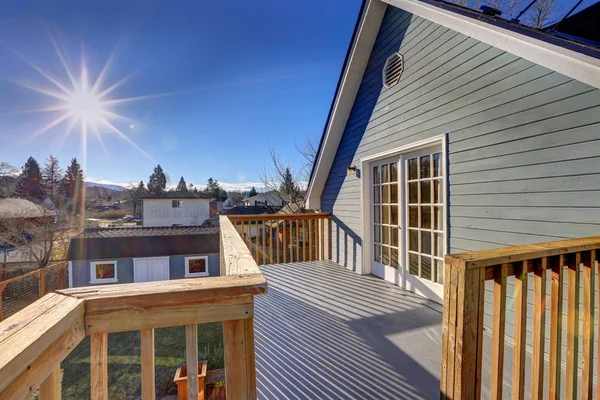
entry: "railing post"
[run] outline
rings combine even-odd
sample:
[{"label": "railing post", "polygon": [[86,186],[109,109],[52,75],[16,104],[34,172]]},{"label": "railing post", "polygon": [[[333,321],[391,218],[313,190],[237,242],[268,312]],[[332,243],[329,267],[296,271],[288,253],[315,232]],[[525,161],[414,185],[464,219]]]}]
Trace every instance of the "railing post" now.
[{"label": "railing post", "polygon": [[198,325],[193,324],[191,325],[186,325],[186,353],[187,375],[187,400],[198,400]]},{"label": "railing post", "polygon": [[108,380],[107,359],[108,333],[99,333],[91,335],[91,384],[91,400],[108,400]]},{"label": "railing post", "polygon": [[484,282],[485,274],[485,268],[468,269],[463,260],[456,260],[447,255],[444,266],[444,306],[442,328],[442,366],[440,384],[440,399],[479,399],[481,395],[481,367],[483,340]]},{"label": "railing post", "polygon": [[154,346],[154,329],[145,329],[140,331],[141,341],[141,354],[142,386],[142,400],[155,400],[155,369]]},{"label": "railing post", "polygon": [[61,400],[61,370],[60,366],[55,368],[39,387],[39,400]]},{"label": "railing post", "polygon": [[43,268],[41,269],[40,269],[37,275],[38,279],[39,289],[39,298],[42,298],[45,294],[45,272]]},{"label": "railing post", "polygon": [[253,318],[225,321],[223,323],[224,347],[225,368],[226,380],[226,395],[227,399],[236,400],[245,400],[256,399],[256,374],[254,346],[254,331]]}]

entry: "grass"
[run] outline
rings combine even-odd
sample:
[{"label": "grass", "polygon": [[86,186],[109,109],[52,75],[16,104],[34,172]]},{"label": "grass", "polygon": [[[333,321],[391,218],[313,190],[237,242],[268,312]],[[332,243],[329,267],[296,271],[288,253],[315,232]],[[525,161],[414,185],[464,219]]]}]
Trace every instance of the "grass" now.
[{"label": "grass", "polygon": [[[108,341],[108,363],[109,399],[133,399],[141,394],[140,332],[129,332],[109,334]],[[155,378],[157,395],[167,395],[176,393],[176,387],[173,380],[177,367],[185,363],[185,327],[179,327],[155,329]],[[63,372],[62,385],[64,399],[90,399],[90,340],[87,336],[62,363]],[[222,324],[217,323],[199,325],[198,334],[199,360],[208,360],[208,370],[223,368],[224,363],[223,354],[223,347]]]}]

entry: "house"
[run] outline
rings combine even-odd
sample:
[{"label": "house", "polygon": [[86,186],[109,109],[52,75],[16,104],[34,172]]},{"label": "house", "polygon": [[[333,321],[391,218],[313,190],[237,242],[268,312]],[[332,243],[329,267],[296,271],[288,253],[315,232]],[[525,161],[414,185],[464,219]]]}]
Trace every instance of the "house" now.
[{"label": "house", "polygon": [[179,227],[90,228],[71,238],[67,258],[69,265],[69,286],[74,287],[113,283],[129,283],[198,277],[219,276],[220,271],[218,228],[194,226]]},{"label": "house", "polygon": [[55,212],[49,208],[45,207],[46,206],[36,204],[27,199],[11,198],[0,198],[0,220],[9,221],[7,220],[16,219],[27,220],[34,224],[39,223],[41,219],[51,218],[52,220],[55,216]]},{"label": "house", "polygon": [[247,206],[283,206],[290,202],[290,195],[273,190],[262,193],[260,193],[255,196],[249,197],[244,200],[244,204]]},{"label": "house", "polygon": [[8,198],[0,198],[0,246],[5,247],[6,254],[10,248],[10,257],[11,261],[16,261],[31,260],[31,251],[35,251],[36,247],[44,248],[44,244],[30,244],[36,236],[43,238],[48,234],[49,228],[55,224],[56,214],[54,210],[47,208],[43,205],[36,204],[26,199]]},{"label": "house", "polygon": [[210,218],[214,217],[218,215],[223,211],[224,207],[224,201],[223,201],[219,199],[218,200],[214,200],[210,201],[209,208],[210,206]]},{"label": "house", "polygon": [[[277,206],[251,205],[246,206],[242,205],[240,206],[236,206],[229,209],[224,209],[221,215],[233,216],[242,215],[254,215],[275,214],[279,211],[281,207]],[[263,227],[251,221],[248,229],[248,233],[252,239],[257,237],[262,237],[263,231]]]},{"label": "house", "polygon": [[160,194],[148,195],[141,198],[142,202],[142,226],[179,226],[200,225],[210,217],[210,196],[201,193],[187,192],[166,192]]}]

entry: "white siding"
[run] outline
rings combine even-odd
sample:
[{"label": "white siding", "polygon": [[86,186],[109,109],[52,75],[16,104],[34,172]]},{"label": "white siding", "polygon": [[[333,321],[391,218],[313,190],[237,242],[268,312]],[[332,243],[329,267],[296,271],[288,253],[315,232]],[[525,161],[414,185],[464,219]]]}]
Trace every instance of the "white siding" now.
[{"label": "white siding", "polygon": [[142,226],[171,226],[176,224],[181,225],[199,225],[209,218],[209,199],[184,199],[177,199],[181,201],[182,207],[176,208],[172,208],[172,199],[143,199]]}]

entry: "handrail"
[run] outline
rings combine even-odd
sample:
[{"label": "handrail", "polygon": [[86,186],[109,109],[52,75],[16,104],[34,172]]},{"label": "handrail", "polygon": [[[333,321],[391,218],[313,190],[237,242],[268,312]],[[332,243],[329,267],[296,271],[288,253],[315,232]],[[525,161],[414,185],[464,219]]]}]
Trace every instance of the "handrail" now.
[{"label": "handrail", "polygon": [[[580,385],[581,398],[592,398],[593,388],[595,293],[595,280],[600,284],[598,261],[600,254],[600,237],[590,237],[447,255],[444,268],[444,305],[442,331],[442,369],[440,383],[441,397],[449,399],[477,399],[481,397],[483,357],[483,330],[485,281],[493,281],[492,337],[490,371],[490,399],[503,399],[503,370],[504,364],[507,293],[507,278],[514,276],[514,319],[512,381],[512,399],[525,399],[525,382],[530,382],[530,398],[541,399],[546,389],[550,399],[561,398],[561,364],[566,363],[565,391],[568,398],[574,398]],[[547,274],[551,274],[550,297],[549,348],[546,348]],[[533,323],[530,342],[527,341],[528,295],[533,296]],[[532,349],[531,372],[525,375],[526,349],[529,345]],[[563,327],[563,287],[566,278],[567,288],[566,326]],[[544,384],[545,352],[549,352],[548,382]],[[563,329],[566,331],[566,356],[562,356]],[[533,288],[528,288],[529,274],[532,274]],[[580,333],[580,319],[583,319],[583,329]],[[582,345],[582,352],[579,356],[579,340]],[[600,394],[600,382],[595,390]],[[582,370],[579,378],[578,369],[581,365]]]},{"label": "handrail", "polygon": [[224,276],[131,284],[121,284],[60,290],[47,295],[0,323],[0,398],[25,398],[40,387],[40,400],[60,398],[60,385],[54,383],[60,375],[60,364],[86,335],[91,336],[91,395],[94,400],[108,398],[107,363],[107,333],[135,330],[142,331],[142,359],[151,361],[142,364],[142,399],[153,398],[154,388],[154,328],[186,325],[186,361],[188,365],[188,393],[197,394],[197,324],[223,321],[227,399],[256,399],[256,383],[253,324],[254,296],[267,292],[267,283],[232,224],[227,220],[221,225],[221,257]]}]

